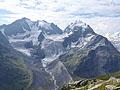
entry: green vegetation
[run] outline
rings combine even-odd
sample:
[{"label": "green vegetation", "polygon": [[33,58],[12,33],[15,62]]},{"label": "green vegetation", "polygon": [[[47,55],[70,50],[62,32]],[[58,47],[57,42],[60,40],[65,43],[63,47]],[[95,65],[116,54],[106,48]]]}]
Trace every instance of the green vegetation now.
[{"label": "green vegetation", "polygon": [[64,85],[62,89],[60,90],[90,90],[88,89],[93,90],[119,90],[120,88],[120,72],[115,72],[117,73],[114,73],[103,75],[99,77],[98,77],[95,79],[82,80],[71,83],[67,84],[69,85]]},{"label": "green vegetation", "polygon": [[74,74],[74,70],[75,71],[77,66],[79,65],[81,61],[87,54],[87,52],[82,50],[81,51],[77,50],[79,51],[75,50],[71,50],[70,52],[69,50],[69,53],[64,55],[59,58],[60,62],[61,60],[62,62],[68,70],[71,75],[72,76],[74,80],[79,80],[80,78],[80,77]]},{"label": "green vegetation", "polygon": [[14,58],[10,57],[11,58],[6,57],[2,58],[4,57],[0,58],[0,90],[25,90],[31,85],[32,81],[32,73],[27,67],[23,60],[18,59],[13,57]]},{"label": "green vegetation", "polygon": [[111,76],[116,78],[120,78],[120,72],[116,72],[114,73],[106,74],[95,78],[103,80],[108,80]]}]

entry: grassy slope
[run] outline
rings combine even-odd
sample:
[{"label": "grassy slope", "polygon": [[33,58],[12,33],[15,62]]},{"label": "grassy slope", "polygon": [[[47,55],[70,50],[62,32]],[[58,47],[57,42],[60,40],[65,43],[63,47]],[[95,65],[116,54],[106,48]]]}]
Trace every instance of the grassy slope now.
[{"label": "grassy slope", "polygon": [[120,88],[120,72],[116,72],[116,73],[107,74],[96,78],[94,79],[82,80],[74,82],[64,86],[62,89],[63,90],[108,90],[108,88],[112,88],[112,90],[119,90]]},{"label": "grassy slope", "polygon": [[31,85],[32,79],[32,73],[28,68],[25,61],[26,59],[26,57],[21,54],[13,49],[12,48],[12,47],[2,45],[1,43],[0,45],[0,90],[25,90]]}]

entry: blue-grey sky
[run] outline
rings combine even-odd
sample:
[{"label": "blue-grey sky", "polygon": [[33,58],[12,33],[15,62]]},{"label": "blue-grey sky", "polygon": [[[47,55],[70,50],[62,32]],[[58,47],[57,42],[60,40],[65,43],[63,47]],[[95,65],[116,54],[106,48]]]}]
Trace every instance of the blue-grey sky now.
[{"label": "blue-grey sky", "polygon": [[0,25],[3,24],[7,24],[12,22],[17,19],[24,17],[30,18],[32,20],[45,20],[49,22],[53,22],[63,29],[70,23],[78,19],[83,21],[90,25],[96,32],[100,33],[113,32],[120,31],[120,0],[0,0]]}]

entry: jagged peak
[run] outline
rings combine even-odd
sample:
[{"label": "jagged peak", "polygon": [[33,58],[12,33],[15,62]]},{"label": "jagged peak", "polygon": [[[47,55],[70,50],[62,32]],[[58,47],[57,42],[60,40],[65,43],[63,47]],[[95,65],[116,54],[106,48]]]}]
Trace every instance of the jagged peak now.
[{"label": "jagged peak", "polygon": [[31,20],[28,18],[24,17],[19,20]]},{"label": "jagged peak", "polygon": [[71,23],[69,26],[72,28],[76,26],[81,27],[87,28],[89,26],[87,24],[80,20],[75,20],[75,22]]},{"label": "jagged peak", "polygon": [[51,25],[55,25],[58,26],[52,22],[49,22],[45,20],[39,20],[35,21],[38,23],[42,23]]},{"label": "jagged peak", "polygon": [[12,23],[8,25],[10,25],[16,23],[20,23],[21,24],[25,22],[29,24],[33,22],[28,18],[24,17],[19,19],[18,19]]},{"label": "jagged peak", "polygon": [[44,20],[37,20],[37,24],[42,27],[49,28],[47,27],[52,28],[52,26],[58,26],[53,23],[50,23]]},{"label": "jagged peak", "polygon": [[33,23],[32,22],[29,18],[24,17],[18,20],[29,23]]},{"label": "jagged peak", "polygon": [[76,20],[73,22],[65,28],[64,32],[66,33],[70,33],[76,31],[81,31],[82,33],[85,32],[86,34],[86,32],[90,33],[90,32],[95,34],[92,28],[87,24],[80,20]]}]

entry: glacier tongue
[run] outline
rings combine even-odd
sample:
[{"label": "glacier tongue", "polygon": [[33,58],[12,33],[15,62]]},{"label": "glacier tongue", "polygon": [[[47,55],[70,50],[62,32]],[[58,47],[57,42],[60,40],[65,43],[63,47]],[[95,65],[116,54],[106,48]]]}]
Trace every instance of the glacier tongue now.
[{"label": "glacier tongue", "polygon": [[39,44],[38,39],[38,37],[41,32],[41,30],[38,31],[37,29],[33,29],[35,30],[27,31],[23,34],[19,34],[15,35],[17,36],[13,35],[10,37],[9,35],[8,39],[9,37],[9,41],[14,48],[19,51],[25,54],[30,56],[31,55],[30,52],[31,49],[27,49],[26,50],[25,45],[27,42],[31,42],[32,40],[33,45],[38,45]]},{"label": "glacier tongue", "polygon": [[48,63],[49,64],[60,56],[62,54],[57,54],[59,55],[55,55],[50,57],[45,57],[47,58],[42,59],[42,63],[44,67],[47,67]]},{"label": "glacier tongue", "polygon": [[16,50],[21,52],[29,56],[31,56],[30,49],[22,48],[15,48]]},{"label": "glacier tongue", "polygon": [[50,30],[52,29],[50,25],[52,24],[50,23],[49,23],[43,20],[42,21],[38,20],[37,23],[38,21],[38,26],[43,27]]}]

